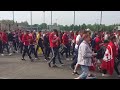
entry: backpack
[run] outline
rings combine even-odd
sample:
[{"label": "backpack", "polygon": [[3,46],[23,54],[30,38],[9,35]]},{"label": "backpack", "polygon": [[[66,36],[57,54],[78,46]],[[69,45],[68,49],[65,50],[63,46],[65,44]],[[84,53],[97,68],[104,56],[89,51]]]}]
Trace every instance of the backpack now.
[{"label": "backpack", "polygon": [[103,59],[106,49],[105,45],[104,47],[103,45],[97,52],[96,58],[99,59]]},{"label": "backpack", "polygon": [[95,40],[96,38],[96,36],[93,40],[92,38],[91,44],[92,48],[95,48],[96,44]]}]

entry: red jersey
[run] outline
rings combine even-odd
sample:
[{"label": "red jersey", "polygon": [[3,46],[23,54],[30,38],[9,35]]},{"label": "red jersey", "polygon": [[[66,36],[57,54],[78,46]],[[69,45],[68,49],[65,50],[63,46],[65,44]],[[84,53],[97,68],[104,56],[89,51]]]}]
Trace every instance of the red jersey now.
[{"label": "red jersey", "polygon": [[65,45],[69,43],[69,40],[67,34],[65,34],[67,33],[63,34],[62,39],[63,44]]},{"label": "red jersey", "polygon": [[74,32],[71,32],[71,39],[74,39]]},{"label": "red jersey", "polygon": [[57,47],[56,42],[53,43],[52,41],[56,39],[58,37],[53,33],[54,32],[50,33],[49,38],[50,46],[51,48],[56,47]]},{"label": "red jersey", "polygon": [[30,35],[27,34],[23,35],[23,36],[22,40],[24,45],[27,46],[30,44],[29,41],[29,36]]},{"label": "red jersey", "polygon": [[76,39],[77,35],[75,35],[74,38],[74,43],[76,43]]},{"label": "red jersey", "polygon": [[2,39],[3,43],[7,43],[8,42],[8,38],[7,34],[3,32],[2,35]]}]

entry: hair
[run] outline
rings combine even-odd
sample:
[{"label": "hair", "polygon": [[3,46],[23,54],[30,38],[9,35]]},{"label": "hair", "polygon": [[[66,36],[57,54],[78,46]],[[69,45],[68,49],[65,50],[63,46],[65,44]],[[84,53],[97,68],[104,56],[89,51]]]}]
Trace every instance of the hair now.
[{"label": "hair", "polygon": [[58,33],[57,29],[53,29],[54,32],[57,33]]},{"label": "hair", "polygon": [[112,41],[117,38],[116,37],[116,36],[113,35],[109,37],[109,40]]},{"label": "hair", "polygon": [[89,31],[84,31],[83,34],[83,39],[84,39],[91,35],[91,32]]}]

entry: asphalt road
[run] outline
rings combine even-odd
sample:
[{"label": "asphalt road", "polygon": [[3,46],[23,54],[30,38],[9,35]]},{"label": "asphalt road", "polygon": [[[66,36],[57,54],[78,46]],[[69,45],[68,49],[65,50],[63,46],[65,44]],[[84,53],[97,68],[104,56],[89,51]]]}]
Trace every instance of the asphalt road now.
[{"label": "asphalt road", "polygon": [[[36,60],[33,62],[32,63],[26,55],[26,61],[22,61],[21,59],[21,55],[17,54],[16,55],[8,56],[0,56],[0,79],[73,79],[78,76],[76,75],[72,75],[72,69],[70,67],[70,63],[72,62],[71,60],[67,61],[65,60],[61,60],[64,62],[64,66],[60,66],[59,62],[57,63],[58,67],[56,68],[52,68],[48,67],[48,65],[46,61],[43,60],[45,59],[41,56],[40,58],[39,56],[40,60]],[[96,74],[97,78],[100,79],[118,79],[117,75],[116,74],[115,72],[114,75],[110,77],[103,77],[102,78],[101,73],[97,72],[92,72],[92,73]]]}]

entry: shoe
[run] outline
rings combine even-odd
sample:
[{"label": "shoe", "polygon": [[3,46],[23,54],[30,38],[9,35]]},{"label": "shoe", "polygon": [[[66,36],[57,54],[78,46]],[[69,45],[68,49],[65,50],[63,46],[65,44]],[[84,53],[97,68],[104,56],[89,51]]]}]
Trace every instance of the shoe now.
[{"label": "shoe", "polygon": [[66,58],[67,61],[69,61],[69,58]]},{"label": "shoe", "polygon": [[31,59],[30,58],[31,62],[35,62],[33,61],[35,60]]},{"label": "shoe", "polygon": [[36,61],[38,58],[35,58]]},{"label": "shoe", "polygon": [[63,62],[62,64],[61,62],[60,66],[64,66]]},{"label": "shoe", "polygon": [[78,72],[74,72],[71,74],[75,75],[79,75],[79,73]]},{"label": "shoe", "polygon": [[51,65],[52,64],[48,63],[48,66],[51,67]]},{"label": "shoe", "polygon": [[4,54],[1,54],[1,56],[4,56]]},{"label": "shoe", "polygon": [[52,67],[56,67],[58,66],[54,64]]},{"label": "shoe", "polygon": [[18,53],[18,51],[14,51],[17,53]]},{"label": "shoe", "polygon": [[46,61],[47,61],[47,59],[43,59]]},{"label": "shoe", "polygon": [[102,74],[103,77],[107,77],[111,75],[106,74]]},{"label": "shoe", "polygon": [[25,61],[25,59],[24,58],[20,59]]},{"label": "shoe", "polygon": [[76,79],[80,79],[78,76],[77,78],[73,78]]},{"label": "shoe", "polygon": [[11,54],[13,53],[9,53],[9,56],[13,55]]}]

